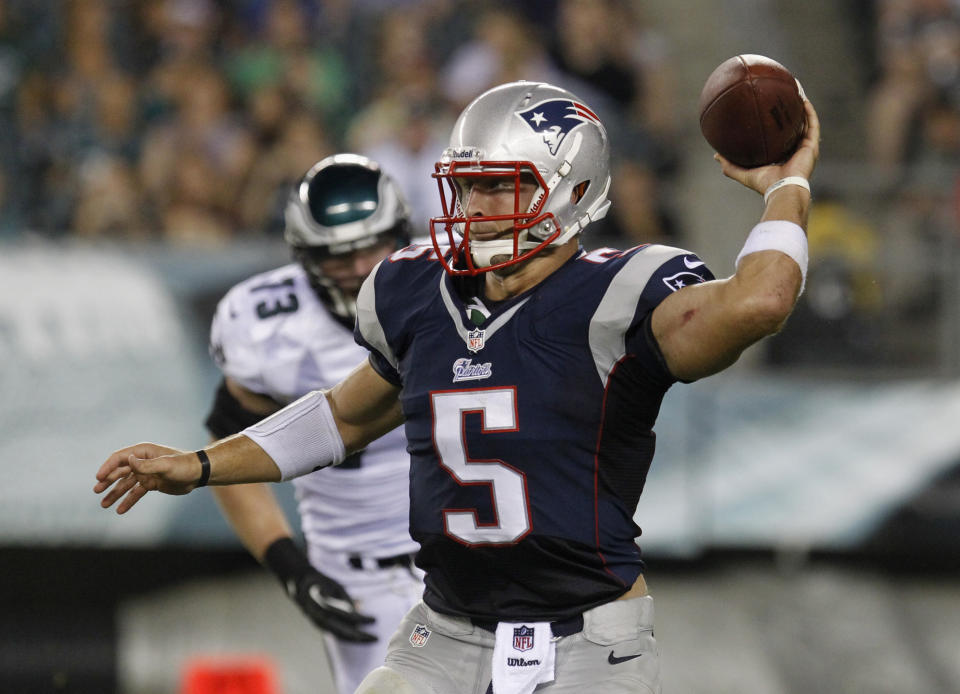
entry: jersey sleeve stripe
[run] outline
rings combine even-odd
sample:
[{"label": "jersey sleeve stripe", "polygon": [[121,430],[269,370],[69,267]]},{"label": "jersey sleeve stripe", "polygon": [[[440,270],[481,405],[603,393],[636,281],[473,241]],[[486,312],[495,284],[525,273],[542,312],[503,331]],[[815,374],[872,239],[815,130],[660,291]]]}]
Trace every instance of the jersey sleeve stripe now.
[{"label": "jersey sleeve stripe", "polygon": [[672,258],[687,253],[681,249],[665,246],[648,246],[633,256],[617,273],[611,282],[590,321],[588,338],[599,378],[605,385],[613,368],[626,352],[625,335],[635,316],[639,300],[649,280],[660,266]]},{"label": "jersey sleeve stripe", "polygon": [[399,368],[398,360],[389,345],[376,311],[376,277],[383,263],[379,263],[373,270],[363,284],[357,298],[357,325],[360,333],[368,344],[379,352],[390,364],[395,369]]}]

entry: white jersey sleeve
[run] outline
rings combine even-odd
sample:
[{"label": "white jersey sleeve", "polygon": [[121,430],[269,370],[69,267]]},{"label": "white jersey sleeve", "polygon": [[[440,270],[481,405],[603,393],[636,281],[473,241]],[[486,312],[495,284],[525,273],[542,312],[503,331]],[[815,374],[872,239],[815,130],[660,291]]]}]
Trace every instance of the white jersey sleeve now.
[{"label": "white jersey sleeve", "polygon": [[[311,391],[335,386],[369,356],[367,350],[355,343],[352,328],[340,323],[319,300],[300,264],[294,263],[253,277],[233,287],[218,304],[211,330],[210,350],[223,374],[247,389],[287,404]],[[409,459],[402,429],[393,430],[341,465],[294,479],[303,531],[308,543],[327,552],[345,552],[383,558],[416,550],[408,531],[409,498],[408,485]]]},{"label": "white jersey sleeve", "polygon": [[[263,290],[258,288],[280,283],[291,278],[283,269],[265,275],[259,275],[233,287],[219,302],[212,323],[210,338],[210,352],[223,374],[243,387],[260,394],[269,394],[264,372],[265,354],[269,348],[269,337],[264,329],[257,325],[262,319],[257,311],[258,307],[270,300],[277,302],[281,294],[276,290]],[[269,296],[257,296],[258,292]],[[292,305],[288,298],[286,305]]]},{"label": "white jersey sleeve", "polygon": [[333,386],[363,358],[350,338],[351,330],[337,321],[320,302],[300,264],[291,264],[281,268],[254,276],[232,288],[218,305],[211,331],[210,349],[223,374],[248,389],[271,397],[283,404],[291,402],[309,391]]}]

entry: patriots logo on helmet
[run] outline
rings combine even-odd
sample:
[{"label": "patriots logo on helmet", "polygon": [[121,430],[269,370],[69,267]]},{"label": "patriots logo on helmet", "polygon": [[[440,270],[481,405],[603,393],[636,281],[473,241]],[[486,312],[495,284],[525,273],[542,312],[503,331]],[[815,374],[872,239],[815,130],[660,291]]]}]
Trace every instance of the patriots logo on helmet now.
[{"label": "patriots logo on helmet", "polygon": [[541,134],[552,155],[556,155],[561,144],[569,132],[582,123],[587,122],[600,123],[598,116],[582,103],[567,99],[551,99],[540,103],[524,111],[516,113],[536,132]]}]

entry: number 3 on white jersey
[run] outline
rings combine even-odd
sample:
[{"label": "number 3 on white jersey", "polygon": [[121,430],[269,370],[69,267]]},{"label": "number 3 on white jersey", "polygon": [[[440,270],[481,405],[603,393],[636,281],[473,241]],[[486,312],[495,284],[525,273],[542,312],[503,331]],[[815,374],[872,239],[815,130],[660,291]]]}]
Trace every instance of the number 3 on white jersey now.
[{"label": "number 3 on white jersey", "polygon": [[511,387],[460,391],[435,392],[431,394],[433,414],[433,437],[441,464],[460,484],[487,484],[491,487],[495,523],[480,525],[477,521],[477,511],[473,509],[443,511],[447,534],[467,544],[508,544],[517,542],[530,531],[530,522],[524,474],[501,460],[471,460],[467,454],[463,422],[466,413],[479,413],[482,424],[482,433],[491,435],[518,430],[516,399],[516,389]]}]

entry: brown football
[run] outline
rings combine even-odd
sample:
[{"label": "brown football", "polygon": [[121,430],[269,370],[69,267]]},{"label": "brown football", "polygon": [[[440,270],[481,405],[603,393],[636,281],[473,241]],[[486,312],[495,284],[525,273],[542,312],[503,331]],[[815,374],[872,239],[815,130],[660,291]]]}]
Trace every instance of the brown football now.
[{"label": "brown football", "polygon": [[730,58],[719,65],[707,79],[699,99],[700,128],[707,142],[720,154],[730,161],[742,167],[751,168],[785,161],[794,152],[804,133],[806,122],[802,90],[791,72],[778,62],[761,55],[744,54]]}]

